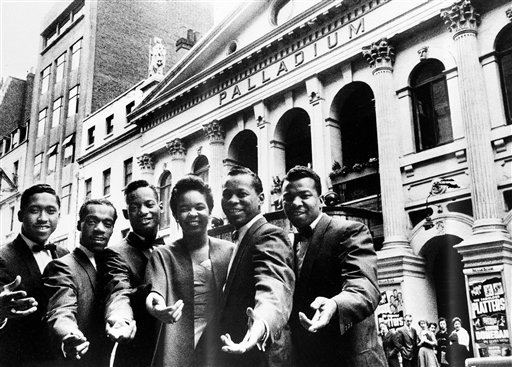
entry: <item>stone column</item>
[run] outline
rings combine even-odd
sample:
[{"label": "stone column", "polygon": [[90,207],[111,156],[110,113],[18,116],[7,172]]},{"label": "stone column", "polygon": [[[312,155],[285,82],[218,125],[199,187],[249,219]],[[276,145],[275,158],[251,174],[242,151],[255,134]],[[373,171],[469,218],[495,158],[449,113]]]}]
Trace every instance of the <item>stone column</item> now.
[{"label": "stone column", "polygon": [[145,180],[151,184],[155,184],[154,179],[154,162],[152,156],[149,154],[142,154],[141,156],[137,157],[137,161],[139,169],[139,178]]},{"label": "stone column", "polygon": [[343,163],[342,148],[342,136],[340,124],[337,120],[330,117],[325,119],[326,136],[325,134],[327,145],[328,154],[327,157],[331,158],[328,161],[327,172],[330,173],[332,169],[332,165],[335,161],[341,164]]},{"label": "stone column", "polygon": [[221,218],[223,216],[220,204],[221,194],[224,175],[224,168],[223,161],[225,157],[224,150],[224,146],[225,132],[221,122],[217,120],[213,120],[212,122],[203,125],[203,130],[209,140],[210,149],[209,164],[210,165],[209,172],[209,184],[212,190],[212,194],[215,202],[217,203],[214,207],[213,212],[213,216]]},{"label": "stone column", "polygon": [[281,179],[285,176],[286,172],[286,148],[284,143],[280,141],[276,140],[270,140],[270,149],[271,153],[270,156],[273,162],[272,167],[273,165],[273,169],[270,176],[274,177],[276,176]]},{"label": "stone column", "polygon": [[265,197],[263,207],[262,206],[263,211],[268,212],[270,209],[272,181],[272,173],[274,169],[274,160],[272,159],[270,145],[271,135],[271,125],[268,119],[268,111],[264,101],[261,101],[253,106],[254,114],[257,122],[258,132],[258,140],[257,144],[258,152],[258,175],[262,182],[263,190]]},{"label": "stone column", "polygon": [[480,21],[480,17],[469,0],[462,0],[455,3],[450,7],[442,10],[440,15],[452,33],[453,37],[458,66],[458,76],[463,126],[467,144],[467,155],[474,216],[475,221],[473,227],[474,233],[499,231],[506,232],[501,219],[499,205],[501,201],[498,196],[497,183],[495,175],[493,151],[492,152],[489,108],[482,68],[479,59],[477,39],[477,28]]},{"label": "stone column", "polygon": [[169,153],[171,158],[171,173],[173,178],[173,182],[175,182],[187,174],[185,165],[186,149],[184,144],[182,140],[177,138],[165,144]]},{"label": "stone column", "polygon": [[373,73],[375,80],[374,88],[376,115],[381,193],[384,234],[384,247],[409,247],[406,233],[407,225],[405,213],[404,198],[399,161],[398,143],[395,137],[399,124],[394,112],[398,110],[392,76],[394,57],[394,48],[388,43],[387,39],[382,39],[363,48],[363,56],[374,69]]},{"label": "stone column", "polygon": [[331,161],[330,147],[326,138],[325,125],[324,126],[325,118],[323,112],[325,101],[323,97],[323,85],[320,79],[316,75],[306,80],[306,87],[312,112],[310,125],[312,158],[312,164],[313,168],[320,177],[324,191],[329,187],[328,175],[330,171]]}]

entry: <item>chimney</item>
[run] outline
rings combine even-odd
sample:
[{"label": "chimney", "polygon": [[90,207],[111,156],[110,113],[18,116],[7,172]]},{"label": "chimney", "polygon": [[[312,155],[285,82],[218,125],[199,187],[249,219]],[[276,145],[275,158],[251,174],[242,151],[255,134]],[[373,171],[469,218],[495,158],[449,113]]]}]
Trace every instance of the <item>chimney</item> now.
[{"label": "chimney", "polygon": [[177,40],[176,43],[176,52],[180,57],[184,55],[187,51],[191,49],[200,37],[200,36],[199,32],[195,32],[191,29],[188,29],[186,38],[182,37]]}]

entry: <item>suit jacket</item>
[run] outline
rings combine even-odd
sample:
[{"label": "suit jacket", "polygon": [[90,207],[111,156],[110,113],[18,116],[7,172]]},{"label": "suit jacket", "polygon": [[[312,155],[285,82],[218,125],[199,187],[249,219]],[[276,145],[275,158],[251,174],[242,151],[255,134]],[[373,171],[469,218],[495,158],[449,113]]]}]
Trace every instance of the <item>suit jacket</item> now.
[{"label": "suit jacket", "polygon": [[[222,297],[218,315],[218,335],[229,333],[235,342],[241,342],[247,330],[247,320],[246,311],[247,307],[253,307],[257,315],[265,320],[269,328],[269,348],[273,342],[280,339],[282,330],[290,317],[295,280],[293,269],[293,252],[287,236],[282,229],[268,223],[265,218],[261,218],[250,227],[242,239],[236,252],[226,283]],[[253,367],[269,365],[268,356],[256,348],[242,355],[228,354],[220,351],[221,345],[219,337],[216,353],[214,366],[249,366]]]},{"label": "suit jacket", "polygon": [[397,332],[393,330],[389,330],[387,334],[382,336],[383,346],[388,363],[389,367],[400,367],[398,355],[400,347],[397,341],[397,336],[398,336]]},{"label": "suit jacket", "polygon": [[[9,320],[3,329],[0,329],[0,366],[15,366],[42,365],[46,361],[50,361],[52,356],[50,352],[45,324],[42,320],[46,312],[47,298],[43,286],[42,276],[32,252],[20,235],[12,242],[0,247],[0,284],[4,285],[13,281],[17,275],[21,275],[21,284],[17,290],[25,290],[29,297],[34,297],[39,305],[36,312],[28,316]],[[69,252],[61,247],[57,247],[56,251],[52,251],[52,257],[57,258],[65,255]]]},{"label": "suit jacket", "polygon": [[[148,294],[148,286],[144,280],[146,268],[149,256],[143,251],[147,246],[142,243],[142,239],[131,232],[119,243],[108,247],[100,255],[101,259],[98,263],[98,270],[105,297],[105,323],[107,319],[118,320],[136,320],[137,331],[134,339],[130,342],[120,344],[116,356],[116,366],[136,366],[147,367],[150,363],[156,343],[157,331],[157,321],[146,312],[145,301]],[[158,239],[154,241],[162,244],[163,240]]]},{"label": "suit jacket", "polygon": [[[184,303],[182,317],[174,324],[161,324],[155,355],[152,366],[167,366],[186,367],[199,366],[210,362],[209,353],[213,351],[212,343],[221,336],[211,333],[216,329],[211,327],[204,330],[199,343],[203,347],[194,348],[194,278],[192,262],[189,253],[181,239],[171,245],[161,246],[154,250],[149,261],[146,272],[146,279],[150,285],[152,291],[156,292],[164,298],[167,305],[171,305],[182,299]],[[212,265],[213,278],[215,284],[213,304],[218,304],[218,298],[226,279],[227,270],[233,249],[233,243],[214,238],[210,238],[210,244],[209,254]]]},{"label": "suit jacket", "polygon": [[50,263],[44,271],[44,285],[49,299],[46,319],[50,333],[50,337],[55,353],[62,356],[61,344],[64,337],[68,334],[79,329],[90,343],[89,350],[78,362],[70,358],[61,365],[84,366],[105,366],[108,362],[107,340],[104,329],[103,316],[103,305],[98,295],[100,291],[97,281],[96,270],[84,252],[77,248],[72,253]]},{"label": "suit jacket", "polygon": [[[370,234],[366,227],[360,223],[346,220],[340,221],[323,214],[315,228],[307,250],[296,286],[292,314],[290,321],[294,349],[297,363],[302,366],[386,366],[384,351],[379,342],[373,313],[377,306],[380,298],[376,270],[376,256]],[[337,313],[328,325],[315,333],[309,332],[300,325],[298,313],[303,312],[311,318],[313,314],[310,304],[319,296],[333,298],[337,304]]]},{"label": "suit jacket", "polygon": [[414,360],[417,358],[418,350],[418,337],[417,332],[412,326],[410,329],[410,334],[408,331],[405,325],[397,330],[398,335],[397,340],[400,346],[401,350],[402,358],[409,360]]}]

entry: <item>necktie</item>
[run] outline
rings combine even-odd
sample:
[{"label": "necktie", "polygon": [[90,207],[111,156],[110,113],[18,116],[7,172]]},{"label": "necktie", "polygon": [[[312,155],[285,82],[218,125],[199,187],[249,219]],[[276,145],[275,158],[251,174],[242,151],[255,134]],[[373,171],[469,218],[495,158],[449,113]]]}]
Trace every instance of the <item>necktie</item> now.
[{"label": "necktie", "polygon": [[309,226],[298,229],[298,232],[294,236],[294,245],[296,273],[297,277],[299,275],[305,257],[309,242],[313,234],[313,229]]}]

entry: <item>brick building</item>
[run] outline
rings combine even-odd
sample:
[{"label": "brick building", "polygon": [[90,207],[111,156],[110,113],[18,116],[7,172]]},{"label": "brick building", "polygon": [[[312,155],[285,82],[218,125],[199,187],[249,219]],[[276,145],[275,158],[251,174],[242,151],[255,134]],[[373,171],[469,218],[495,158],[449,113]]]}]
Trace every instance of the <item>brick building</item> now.
[{"label": "brick building", "polygon": [[[75,219],[74,206],[69,203],[76,202],[77,183],[77,166],[75,158],[80,148],[83,119],[148,76],[149,68],[150,40],[157,36],[163,45],[174,46],[178,39],[186,37],[189,28],[197,35],[204,34],[214,22],[210,4],[202,2],[103,1],[75,0],[58,3],[49,13],[41,26],[41,48],[35,75],[31,123],[28,136],[27,164],[25,168],[25,187],[37,182],[47,183],[56,188],[63,202],[60,224],[55,234],[56,240],[65,240]],[[183,55],[169,46],[166,57],[167,64],[161,66],[165,72]]]}]

